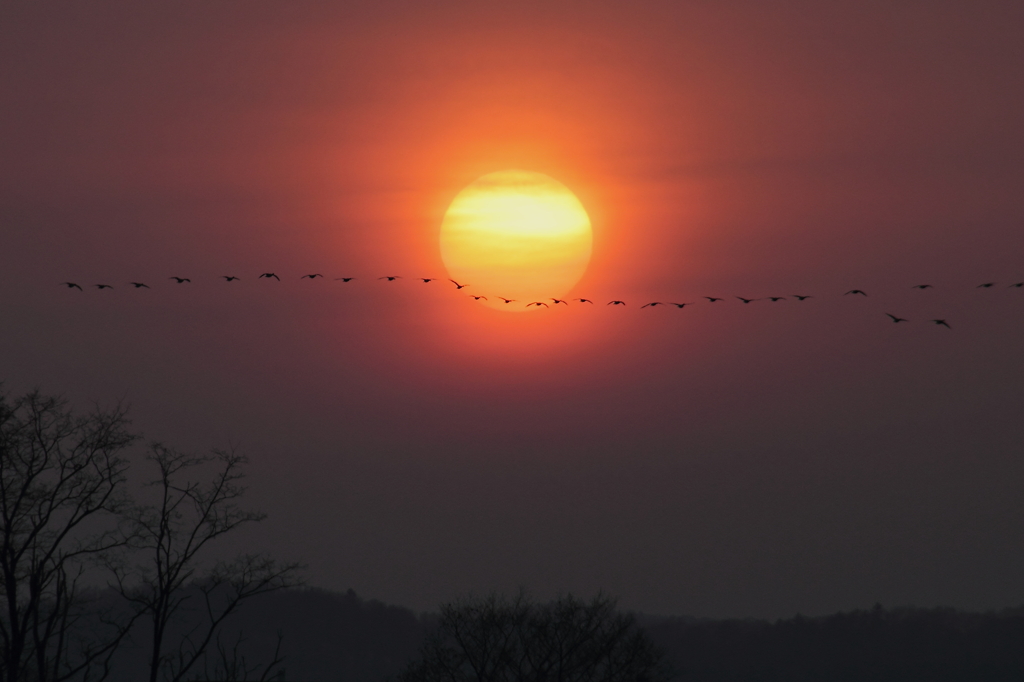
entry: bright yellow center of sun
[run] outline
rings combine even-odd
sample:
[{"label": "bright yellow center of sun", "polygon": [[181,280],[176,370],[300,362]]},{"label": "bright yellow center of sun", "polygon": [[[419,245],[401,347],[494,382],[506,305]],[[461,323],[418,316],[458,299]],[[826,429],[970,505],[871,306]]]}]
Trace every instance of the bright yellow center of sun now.
[{"label": "bright yellow center of sun", "polygon": [[[540,306],[526,306],[534,300],[552,304],[551,299],[564,297],[585,273],[591,256],[592,232],[589,218],[582,204],[566,186],[545,174],[518,170],[505,170],[484,175],[466,187],[454,198],[445,215],[440,232],[441,255],[450,277],[469,286],[461,291],[488,298],[480,302],[502,310],[515,311],[544,309]],[[515,301],[505,304],[501,297]]]}]

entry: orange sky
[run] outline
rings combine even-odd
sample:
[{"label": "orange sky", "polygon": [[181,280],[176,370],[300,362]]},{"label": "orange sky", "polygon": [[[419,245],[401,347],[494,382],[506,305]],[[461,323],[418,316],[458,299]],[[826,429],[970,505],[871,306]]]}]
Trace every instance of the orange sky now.
[{"label": "orange sky", "polygon": [[[1022,9],[1005,3],[563,3],[275,3],[251,1],[184,6],[118,3],[0,8],[0,344],[0,376],[14,390],[37,384],[82,400],[128,398],[150,437],[193,444],[240,440],[254,451],[254,493],[271,513],[270,543],[311,563],[313,581],[423,608],[461,592],[527,584],[543,591],[609,589],[631,608],[713,615],[780,615],[886,602],[994,606],[1021,600],[1019,528],[1001,520],[1024,511],[1005,481],[1018,480],[1019,419],[1000,406],[1020,403],[1020,303],[1005,286],[978,300],[977,282],[1024,280]],[[379,275],[446,277],[436,241],[442,216],[457,191],[484,173],[507,168],[544,172],[570,187],[585,205],[595,229],[591,266],[574,292],[603,305],[512,316],[481,307],[439,283],[377,282]],[[804,309],[794,303],[638,310],[648,300],[698,301],[703,296],[785,296],[814,293]],[[894,329],[883,314],[891,310],[918,321],[949,315],[957,333],[938,340],[929,326]],[[117,282],[110,298],[69,298],[56,282]],[[303,518],[320,518],[333,539],[293,529]],[[131,279],[158,283],[145,299],[123,288]],[[916,299],[909,286],[934,280],[937,296]],[[245,275],[237,288],[217,287],[222,274]],[[192,289],[170,287],[173,273],[193,277]],[[284,276],[280,286],[253,278],[268,269]],[[861,302],[841,296],[855,286],[873,293]],[[306,272],[324,272],[329,281],[298,281]],[[612,297],[630,302],[624,311],[603,306]]]}]

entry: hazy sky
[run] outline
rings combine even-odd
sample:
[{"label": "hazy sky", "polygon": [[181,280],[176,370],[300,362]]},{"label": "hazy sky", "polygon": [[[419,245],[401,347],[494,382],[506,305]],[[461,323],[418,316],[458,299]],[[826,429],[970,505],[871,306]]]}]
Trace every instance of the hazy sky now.
[{"label": "hazy sky", "polygon": [[[700,615],[779,616],[885,604],[993,608],[1024,603],[1024,290],[1006,286],[1024,278],[1024,5],[1008,2],[807,2],[307,3],[243,2],[0,5],[0,375],[9,391],[62,391],[80,405],[125,399],[146,437],[192,449],[238,443],[251,454],[251,499],[271,516],[247,541],[308,562],[310,582],[423,609],[464,593],[526,586],[541,595],[606,589],[631,609]],[[446,277],[436,242],[442,215],[457,191],[483,174],[510,167],[548,173],[576,191],[594,222],[594,260],[573,295],[630,303],[513,315],[482,307],[443,283],[378,282],[380,274]],[[729,298],[683,310],[638,307],[649,300],[697,301],[706,295]],[[743,305],[731,297],[799,294],[815,298]],[[115,284],[113,291],[68,290],[64,281]],[[270,269],[284,281],[255,280]],[[886,311],[911,319],[894,326]]]}]

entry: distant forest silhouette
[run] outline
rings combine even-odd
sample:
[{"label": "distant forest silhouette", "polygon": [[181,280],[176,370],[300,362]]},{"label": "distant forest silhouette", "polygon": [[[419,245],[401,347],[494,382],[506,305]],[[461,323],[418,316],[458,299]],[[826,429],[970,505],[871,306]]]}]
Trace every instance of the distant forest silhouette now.
[{"label": "distant forest silhouette", "polygon": [[297,573],[302,567],[260,554],[241,554],[228,561],[207,553],[207,545],[243,525],[258,523],[265,515],[242,505],[245,457],[231,451],[194,456],[151,443],[141,464],[157,474],[141,494],[127,489],[128,451],[138,440],[122,407],[76,414],[63,399],[34,392],[13,399],[0,391],[0,676],[0,682],[82,682],[291,680],[295,682],[694,682],[899,681],[1024,680],[1024,607],[980,615],[947,609],[874,609],[810,618],[800,616],[774,621],[654,617],[621,612],[609,595],[583,599],[566,594],[545,603],[525,595],[466,597],[424,614],[345,593],[303,587]]}]

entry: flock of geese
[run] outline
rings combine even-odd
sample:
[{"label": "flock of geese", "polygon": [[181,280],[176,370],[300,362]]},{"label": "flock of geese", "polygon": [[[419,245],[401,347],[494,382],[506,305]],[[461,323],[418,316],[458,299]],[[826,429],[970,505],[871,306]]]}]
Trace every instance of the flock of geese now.
[{"label": "flock of geese", "polygon": [[[802,302],[815,296],[806,294],[800,295],[794,294],[790,296],[770,296],[762,298],[748,298],[737,296],[733,297],[745,304],[761,301],[779,302],[790,298]],[[525,303],[525,307],[542,307],[549,308],[561,305],[569,305],[570,299],[549,298],[550,303],[546,301],[533,301]],[[640,306],[641,309],[662,306],[674,306],[679,309],[697,304],[693,302],[651,301]],[[265,272],[255,278],[282,281],[280,277],[274,272]],[[172,276],[167,278],[179,284],[190,284],[192,280],[186,277]],[[68,280],[60,284],[70,289],[84,290],[80,284]],[[151,289],[147,283],[132,281],[127,284],[135,289]],[[908,319],[889,313],[884,313],[895,324],[909,321]],[[299,279],[316,280],[325,276],[320,273],[303,274]],[[387,275],[376,278],[390,283],[404,278],[396,275]],[[111,290],[115,287],[110,284],[100,283],[89,286],[98,290]],[[867,293],[861,289],[852,289],[843,294],[868,297]],[[457,290],[461,290],[471,285],[460,283],[450,277],[447,281],[454,285]],[[239,281],[241,277],[230,275],[223,275],[219,277],[227,283]],[[930,322],[936,325],[951,328],[946,319],[931,319]],[[411,278],[426,284],[437,281],[439,278],[423,277]],[[984,282],[975,288],[989,289],[997,286],[998,282]],[[621,300],[611,300],[606,303],[607,306],[627,306],[626,302]],[[724,297],[704,296],[707,302],[714,303],[725,301]],[[574,298],[572,302],[594,305],[594,301],[587,298]],[[934,288],[932,284],[916,284],[911,289],[924,290]],[[506,305],[521,302],[514,299],[497,296]],[[1008,284],[1009,288],[1024,289],[1024,281]],[[338,277],[333,279],[347,284],[357,277]],[[489,300],[487,296],[482,295],[468,294],[474,300]]]}]

